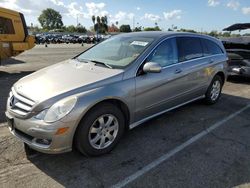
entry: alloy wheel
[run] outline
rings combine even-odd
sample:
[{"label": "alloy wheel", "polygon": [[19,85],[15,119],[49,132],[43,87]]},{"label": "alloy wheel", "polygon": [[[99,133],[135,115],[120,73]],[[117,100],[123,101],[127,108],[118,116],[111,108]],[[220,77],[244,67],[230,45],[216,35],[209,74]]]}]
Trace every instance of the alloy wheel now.
[{"label": "alloy wheel", "polygon": [[110,114],[106,114],[97,118],[91,126],[89,130],[89,142],[92,147],[96,149],[104,149],[111,145],[114,141],[117,136],[118,131],[119,127],[119,124],[117,119],[114,115]]}]

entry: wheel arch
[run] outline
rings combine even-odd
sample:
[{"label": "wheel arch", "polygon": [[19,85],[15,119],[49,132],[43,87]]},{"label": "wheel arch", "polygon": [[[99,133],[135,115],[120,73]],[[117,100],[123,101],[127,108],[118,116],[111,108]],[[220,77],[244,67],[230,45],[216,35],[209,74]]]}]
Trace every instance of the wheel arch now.
[{"label": "wheel arch", "polygon": [[83,114],[80,118],[80,119],[75,129],[75,130],[72,142],[72,149],[74,146],[75,141],[76,133],[80,124],[86,116],[90,113],[91,113],[91,110],[100,105],[105,104],[103,103],[108,103],[112,104],[116,106],[121,110],[124,115],[125,121],[125,129],[127,130],[129,129],[130,119],[130,112],[127,104],[121,100],[116,98],[107,98],[109,99],[104,99],[90,106]]},{"label": "wheel arch", "polygon": [[220,76],[221,80],[222,78],[223,86],[226,80],[226,77],[224,72],[220,71],[216,73],[215,76],[217,75]]}]

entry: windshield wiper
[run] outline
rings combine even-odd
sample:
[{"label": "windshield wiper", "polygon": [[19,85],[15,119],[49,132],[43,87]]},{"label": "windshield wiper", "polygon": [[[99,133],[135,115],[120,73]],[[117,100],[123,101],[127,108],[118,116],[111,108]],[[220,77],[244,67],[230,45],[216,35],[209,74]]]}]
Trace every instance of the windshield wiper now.
[{"label": "windshield wiper", "polygon": [[78,58],[74,58],[78,61],[81,62],[88,63],[88,60]]},{"label": "windshield wiper", "polygon": [[108,64],[98,61],[94,60],[89,60],[92,62],[96,64],[100,64],[105,66],[111,69],[113,69],[113,67]]}]

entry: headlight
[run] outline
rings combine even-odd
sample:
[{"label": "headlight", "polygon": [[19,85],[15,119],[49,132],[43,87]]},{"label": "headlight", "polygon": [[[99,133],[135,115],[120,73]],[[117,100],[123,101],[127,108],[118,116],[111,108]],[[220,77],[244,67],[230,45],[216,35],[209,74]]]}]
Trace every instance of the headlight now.
[{"label": "headlight", "polygon": [[34,117],[37,119],[43,120],[47,123],[51,123],[59,120],[65,116],[70,113],[70,112],[74,107],[77,101],[77,98],[75,97],[71,97],[69,98],[68,98],[61,100],[57,102],[48,109],[45,110],[41,112],[37,115]]}]

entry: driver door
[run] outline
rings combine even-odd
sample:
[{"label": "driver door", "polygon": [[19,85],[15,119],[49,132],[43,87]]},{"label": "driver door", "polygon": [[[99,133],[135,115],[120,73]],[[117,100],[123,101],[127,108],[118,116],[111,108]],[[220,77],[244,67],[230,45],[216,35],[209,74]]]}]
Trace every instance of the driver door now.
[{"label": "driver door", "polygon": [[176,38],[172,38],[164,41],[152,52],[146,60],[146,62],[153,62],[157,63],[161,65],[162,69],[160,73],[143,73],[143,71],[139,70],[140,74],[135,78],[136,86],[136,112],[135,114],[136,122],[145,118],[161,112],[178,104],[178,100],[177,99],[180,94],[184,92],[183,85],[185,84],[185,80],[183,76],[182,68],[182,64],[178,62],[178,56],[176,42]]}]

